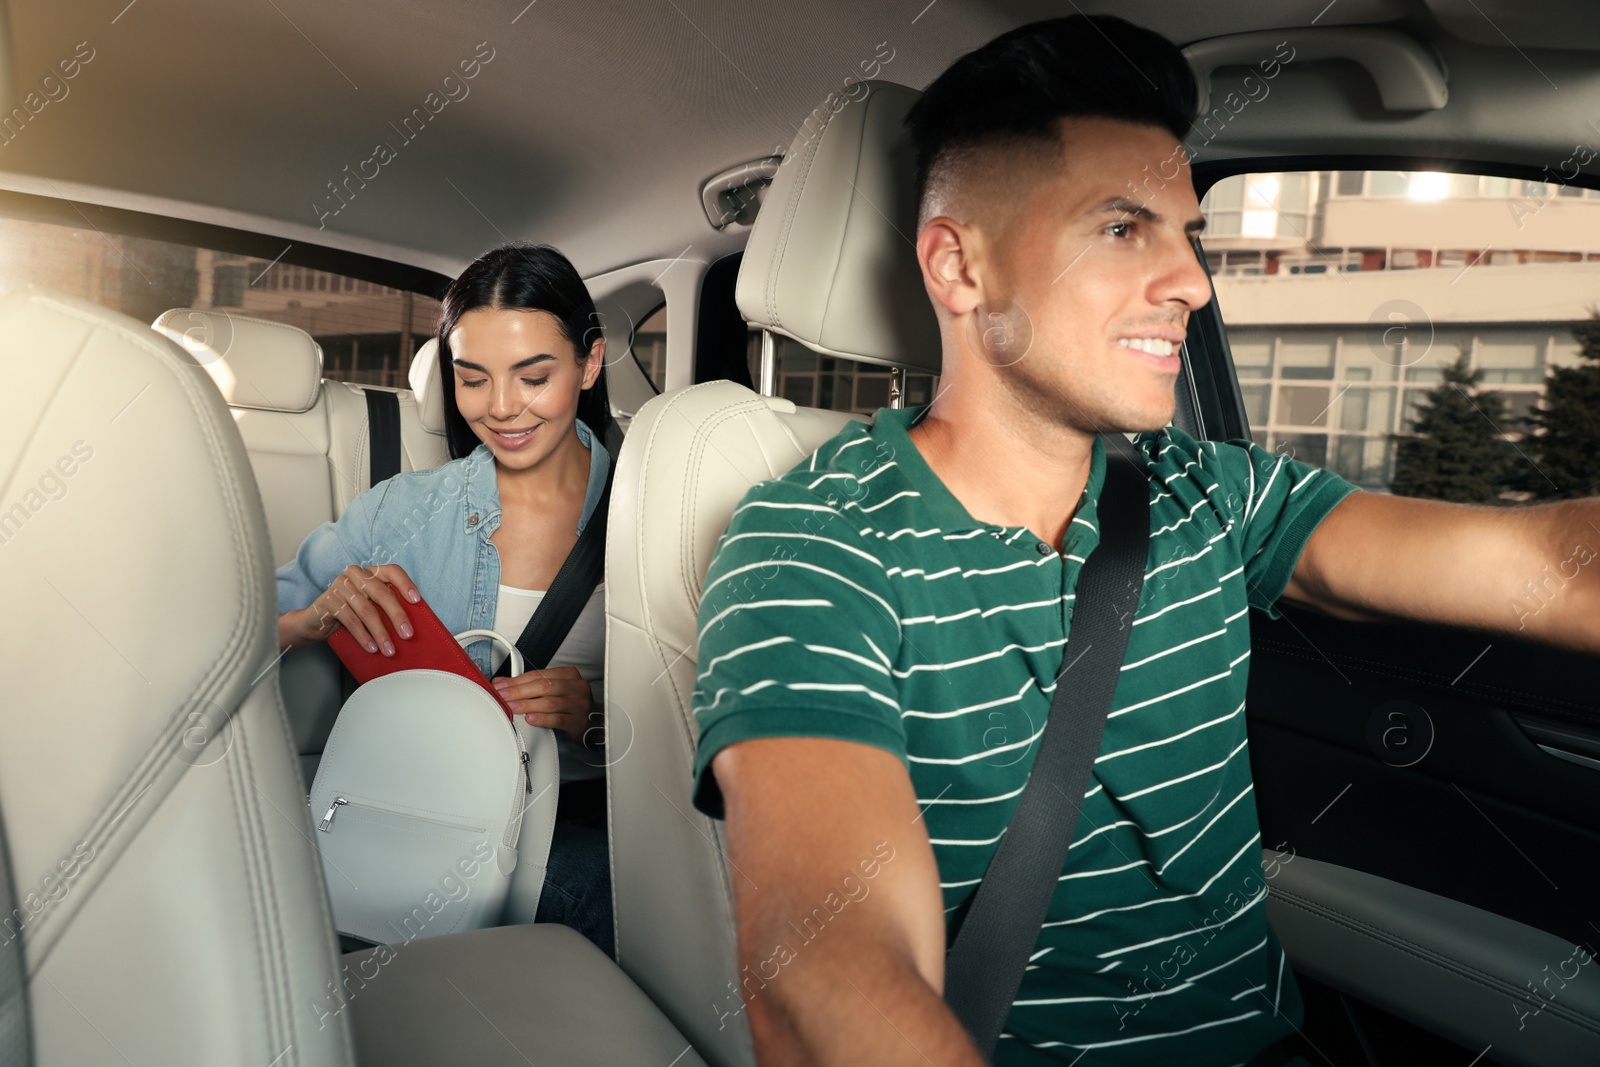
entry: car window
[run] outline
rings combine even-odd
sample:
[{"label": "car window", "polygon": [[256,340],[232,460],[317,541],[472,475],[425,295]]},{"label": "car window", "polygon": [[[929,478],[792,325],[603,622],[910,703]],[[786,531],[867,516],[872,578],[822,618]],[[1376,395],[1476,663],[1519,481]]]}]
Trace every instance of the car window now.
[{"label": "car window", "polygon": [[667,320],[667,307],[664,302],[634,327],[631,350],[633,357],[658,394],[663,391],[666,362]]},{"label": "car window", "polygon": [[1600,413],[1584,398],[1600,394],[1600,190],[1466,173],[1350,170],[1238,174],[1216,182],[1201,201],[1208,222],[1204,243],[1251,430],[1256,443],[1326,467],[1367,489],[1473,502],[1505,504],[1600,492]]},{"label": "car window", "polygon": [[[870,415],[889,404],[891,370],[887,368],[819,354],[794,339],[774,334],[776,364],[775,393],[801,406]],[[929,403],[936,394],[938,376],[924,373],[906,373],[903,406],[912,407]],[[761,330],[751,330],[747,352],[752,382],[760,383]]]},{"label": "car window", "polygon": [[106,232],[85,220],[84,226],[0,217],[0,292],[29,282],[81,297],[148,322],[175,306],[217,309],[293,325],[310,333],[322,347],[326,378],[404,388],[412,356],[435,330],[440,303],[431,297],[355,277],[277,260],[162,240]]}]

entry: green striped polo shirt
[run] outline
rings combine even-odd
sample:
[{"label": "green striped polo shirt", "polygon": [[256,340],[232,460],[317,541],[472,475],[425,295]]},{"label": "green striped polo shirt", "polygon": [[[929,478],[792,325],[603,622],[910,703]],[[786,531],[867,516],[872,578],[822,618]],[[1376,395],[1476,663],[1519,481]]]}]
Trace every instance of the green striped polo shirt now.
[{"label": "green striped polo shirt", "polygon": [[[1271,614],[1313,529],[1355,486],[1326,471],[1244,441],[1199,442],[1172,426],[1134,438],[1149,472],[1151,534],[1146,578],[1079,827],[995,1057],[997,1064],[1239,1064],[1301,1022],[1301,999],[1264,912],[1266,886],[1246,738],[1245,697],[1250,652],[1249,605]],[[975,891],[1026,782],[1063,664],[1078,574],[1098,539],[1096,503],[1105,476],[1105,447],[1096,440],[1089,479],[1060,552],[1028,530],[975,520],[924,461],[906,432],[926,409],[880,409],[872,426],[854,421],[785,475],[752,487],[734,512],[703,585],[694,709],[700,730],[694,803],[719,818],[723,803],[708,765],[721,748],[757,736],[818,736],[879,746],[905,761],[936,856],[947,918]]]}]

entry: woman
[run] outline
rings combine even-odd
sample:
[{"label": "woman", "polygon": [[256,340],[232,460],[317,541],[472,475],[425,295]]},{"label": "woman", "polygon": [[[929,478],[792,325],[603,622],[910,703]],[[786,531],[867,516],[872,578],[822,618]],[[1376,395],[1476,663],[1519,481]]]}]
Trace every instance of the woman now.
[{"label": "woman", "polygon": [[[468,267],[447,291],[441,312],[438,353],[450,462],[432,470],[401,473],[360,495],[336,522],[320,525],[277,573],[280,648],[296,648],[324,639],[341,625],[370,652],[394,655],[393,640],[412,637],[398,598],[425,599],[450,632],[492,627],[514,643],[597,507],[611,463],[603,441],[611,422],[603,375],[605,344],[591,297],[571,263],[549,246],[508,245],[486,253]],[[563,782],[558,818],[536,922],[564,922],[613,955],[608,853],[604,821],[601,680],[604,632],[603,583],[591,597],[546,669],[493,680],[504,698],[529,724],[557,730]],[[477,641],[467,651],[487,676],[504,655]]]}]

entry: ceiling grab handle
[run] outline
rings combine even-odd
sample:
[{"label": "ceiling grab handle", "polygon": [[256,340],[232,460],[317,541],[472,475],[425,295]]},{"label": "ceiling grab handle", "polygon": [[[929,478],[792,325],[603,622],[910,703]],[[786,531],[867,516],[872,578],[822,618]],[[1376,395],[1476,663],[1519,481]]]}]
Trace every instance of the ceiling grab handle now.
[{"label": "ceiling grab handle", "polygon": [[[1282,64],[1332,59],[1350,60],[1364,68],[1376,83],[1383,107],[1390,111],[1422,111],[1443,109],[1448,99],[1447,75],[1440,60],[1412,38],[1393,30],[1357,27],[1330,27],[1273,30],[1226,35],[1195,42],[1182,50],[1195,73],[1199,95],[1198,115],[1211,111],[1210,80],[1215,69],[1232,65],[1254,66],[1275,62]],[[1278,50],[1286,43],[1291,50],[1289,61]]]},{"label": "ceiling grab handle", "polygon": [[722,230],[730,226],[749,228],[759,208],[763,193],[776,176],[783,157],[771,156],[750,161],[727,169],[706,180],[701,189],[702,204],[708,220],[714,229]]}]

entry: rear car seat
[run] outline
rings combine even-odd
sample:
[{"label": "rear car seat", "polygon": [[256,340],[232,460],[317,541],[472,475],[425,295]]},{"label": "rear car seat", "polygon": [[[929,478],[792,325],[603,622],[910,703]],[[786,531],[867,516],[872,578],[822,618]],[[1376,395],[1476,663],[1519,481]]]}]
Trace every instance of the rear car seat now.
[{"label": "rear car seat", "polygon": [[[749,1067],[755,1061],[740,995],[731,896],[720,823],[698,813],[690,802],[696,731],[689,704],[698,670],[695,641],[701,586],[719,537],[749,486],[782,474],[836,433],[851,416],[760,395],[730,381],[713,381],[661,395],[640,407],[620,455],[608,537],[607,642],[609,785],[618,961],[715,1067]],[[938,331],[906,234],[914,232],[909,151],[901,122],[919,93],[897,85],[869,82],[870,95],[830,118],[825,128],[781,168],[749,237],[737,284],[738,306],[749,321],[832,356],[938,374],[941,348]]]},{"label": "rear car seat", "polygon": [[[265,508],[274,567],[292,559],[305,536],[320,523],[336,519],[353,499],[372,485],[374,437],[369,420],[369,394],[393,398],[398,411],[398,470],[428,469],[448,461],[441,411],[436,430],[425,425],[412,392],[324,380],[321,348],[308,333],[292,326],[216,310],[177,308],[156,318],[153,329],[179,343],[208,371],[222,393],[245,444]],[[318,644],[285,656],[281,668],[284,697],[306,781],[313,779],[317,760],[343,699],[339,662],[324,645]]]},{"label": "rear car seat", "polygon": [[293,326],[214,310],[179,308],[163,313],[152,326],[187,349],[207,368],[232,410],[264,496],[275,566],[291,559],[306,534],[319,523],[337,518],[355,497],[370,487],[372,443],[365,395],[370,392],[393,394],[399,405],[400,470],[428,469],[449,460],[441,424],[435,431],[424,425],[412,392],[322,379],[322,349],[309,334]]},{"label": "rear car seat", "polygon": [[[704,1065],[688,1043],[619,969],[583,937],[560,925],[524,925],[421,940],[339,959],[314,834],[278,696],[271,549],[253,463],[229,410],[190,355],[128,318],[80,300],[29,288],[0,299],[8,389],[0,394],[0,469],[12,472],[18,508],[0,551],[0,595],[13,608],[0,623],[0,681],[9,697],[0,707],[0,964],[24,967],[27,997],[0,997],[0,1036],[25,1038],[4,1048],[8,1067],[68,1067],[116,1063],[406,1067],[470,1061],[478,1067],[518,1067],[527,1063]],[[82,695],[85,658],[95,664],[93,699]]]}]

